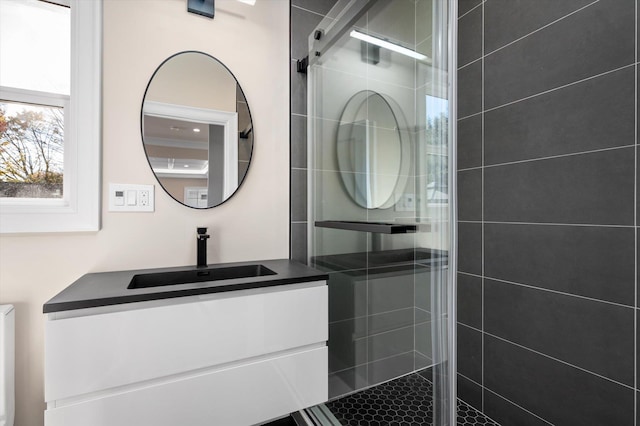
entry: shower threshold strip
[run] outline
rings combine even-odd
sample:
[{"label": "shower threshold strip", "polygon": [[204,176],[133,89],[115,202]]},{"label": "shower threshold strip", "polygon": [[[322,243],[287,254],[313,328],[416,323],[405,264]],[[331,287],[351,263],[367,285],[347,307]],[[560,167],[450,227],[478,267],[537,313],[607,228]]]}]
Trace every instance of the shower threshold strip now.
[{"label": "shower threshold strip", "polygon": [[[341,398],[313,407],[306,412],[316,426],[398,426],[433,425],[433,386],[431,382],[419,373],[413,373]],[[497,423],[479,411],[458,399],[457,404],[457,426],[501,426]]]}]

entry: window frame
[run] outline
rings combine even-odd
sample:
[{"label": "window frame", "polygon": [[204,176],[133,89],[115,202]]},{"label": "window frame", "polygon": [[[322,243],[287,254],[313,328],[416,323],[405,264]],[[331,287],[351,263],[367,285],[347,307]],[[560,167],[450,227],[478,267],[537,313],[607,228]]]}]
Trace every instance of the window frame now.
[{"label": "window frame", "polygon": [[16,233],[71,232],[85,232],[98,231],[100,227],[101,189],[101,88],[102,44],[102,0],[62,0],[53,1],[47,2],[70,6],[71,43],[70,98],[61,95],[14,88],[0,87],[0,99],[64,107],[65,121],[63,199],[0,198],[0,234]]}]

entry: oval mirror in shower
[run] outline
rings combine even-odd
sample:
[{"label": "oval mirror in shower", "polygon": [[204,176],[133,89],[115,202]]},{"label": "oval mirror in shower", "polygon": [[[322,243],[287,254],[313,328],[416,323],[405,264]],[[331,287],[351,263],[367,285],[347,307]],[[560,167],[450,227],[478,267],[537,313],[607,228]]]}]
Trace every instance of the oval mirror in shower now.
[{"label": "oval mirror in shower", "polygon": [[367,90],[356,93],[347,103],[341,116],[337,138],[337,148],[338,164],[343,184],[351,197],[358,205],[371,209],[378,208],[388,208],[394,204],[404,189],[409,175],[411,155],[411,145],[405,120],[399,108],[393,100],[386,96],[376,92]]},{"label": "oval mirror in shower", "polygon": [[208,54],[194,51],[179,52],[165,60],[155,71],[149,82],[143,99],[141,115],[141,129],[144,148],[150,165],[159,183],[170,196],[184,205],[195,208],[211,208],[223,203],[233,195],[242,183],[247,173],[253,148],[253,136],[251,115],[243,92],[235,77],[224,64]]}]

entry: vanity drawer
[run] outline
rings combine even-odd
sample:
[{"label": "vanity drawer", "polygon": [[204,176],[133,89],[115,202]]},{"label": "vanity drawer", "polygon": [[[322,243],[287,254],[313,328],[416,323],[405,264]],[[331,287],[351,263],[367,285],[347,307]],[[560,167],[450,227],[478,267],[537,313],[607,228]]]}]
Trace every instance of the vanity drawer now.
[{"label": "vanity drawer", "polygon": [[209,299],[158,307],[50,320],[45,324],[45,400],[49,402],[212,367],[327,341],[328,307],[326,282],[309,283],[211,295]]},{"label": "vanity drawer", "polygon": [[285,355],[241,366],[196,374],[188,377],[119,392],[72,403],[66,406],[49,407],[45,412],[45,422],[47,426],[138,426],[143,425],[166,426],[184,425],[195,426],[245,426],[260,423],[326,401],[328,389],[327,350],[326,346]]}]

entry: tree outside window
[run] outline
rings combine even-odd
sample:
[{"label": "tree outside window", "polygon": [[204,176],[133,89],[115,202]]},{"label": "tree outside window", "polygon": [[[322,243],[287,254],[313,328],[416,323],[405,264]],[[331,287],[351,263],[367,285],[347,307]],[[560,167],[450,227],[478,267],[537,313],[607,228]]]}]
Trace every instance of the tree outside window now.
[{"label": "tree outside window", "polygon": [[0,103],[0,197],[13,198],[61,198],[63,194],[63,177],[64,117],[63,108],[9,103]]}]

